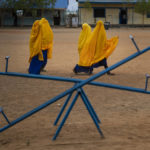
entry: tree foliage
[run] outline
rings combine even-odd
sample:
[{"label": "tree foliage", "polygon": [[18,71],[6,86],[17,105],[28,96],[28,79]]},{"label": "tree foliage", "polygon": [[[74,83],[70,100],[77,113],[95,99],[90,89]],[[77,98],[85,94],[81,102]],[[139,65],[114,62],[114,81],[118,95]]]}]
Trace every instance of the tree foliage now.
[{"label": "tree foliage", "polygon": [[4,5],[3,4],[4,8],[11,8],[16,10],[21,9],[40,9],[51,8],[49,7],[50,5],[52,9],[53,8],[56,2],[56,0],[5,0]]},{"label": "tree foliage", "polygon": [[15,17],[14,24],[18,25],[17,24],[17,17],[18,19],[16,11],[19,10],[23,10],[23,15],[24,17],[25,13],[29,13],[28,12],[32,13],[32,16],[35,17],[36,17],[37,13],[36,9],[37,11],[37,9],[41,9],[43,13],[43,10],[48,8],[53,10],[54,6],[55,6],[56,0],[3,0],[2,6],[4,7],[2,8],[9,9],[11,10],[14,17]]},{"label": "tree foliage", "polygon": [[144,14],[148,13],[150,10],[150,0],[137,0],[137,2],[135,6],[135,10],[137,13]]},{"label": "tree foliage", "polygon": [[89,9],[91,9],[92,8],[91,4],[89,0],[86,0],[84,4],[84,8]]},{"label": "tree foliage", "polygon": [[143,17],[143,25],[144,23],[144,16],[148,14],[149,12],[150,14],[150,0],[137,0],[137,2],[135,6],[135,12],[136,12],[142,15]]}]

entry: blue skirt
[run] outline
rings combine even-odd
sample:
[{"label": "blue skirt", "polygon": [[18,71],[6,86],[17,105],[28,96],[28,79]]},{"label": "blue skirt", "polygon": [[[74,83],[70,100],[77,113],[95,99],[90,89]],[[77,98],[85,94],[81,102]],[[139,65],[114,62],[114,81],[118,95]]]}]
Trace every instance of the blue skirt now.
[{"label": "blue skirt", "polygon": [[85,72],[83,73],[91,74],[93,71],[93,67],[88,67],[80,66],[77,64],[73,70],[73,72],[77,74],[78,73]]},{"label": "blue skirt", "polygon": [[93,64],[93,68],[97,68],[101,66],[104,66],[105,70],[108,66],[107,65],[107,61],[105,57],[104,59],[95,64]]},{"label": "blue skirt", "polygon": [[108,66],[107,65],[107,61],[105,57],[104,59],[95,64],[91,65],[93,66],[88,67],[80,66],[77,64],[73,70],[75,74],[76,72],[76,74],[79,73],[83,72],[86,73],[91,74],[92,73],[94,68],[97,68],[101,66],[104,66],[105,70]]},{"label": "blue skirt", "polygon": [[40,61],[38,58],[38,55],[34,56],[31,61],[29,68],[29,70],[28,70],[30,74],[40,74],[41,70],[46,66],[47,62],[47,50],[44,50],[42,51],[43,55],[44,61]]}]

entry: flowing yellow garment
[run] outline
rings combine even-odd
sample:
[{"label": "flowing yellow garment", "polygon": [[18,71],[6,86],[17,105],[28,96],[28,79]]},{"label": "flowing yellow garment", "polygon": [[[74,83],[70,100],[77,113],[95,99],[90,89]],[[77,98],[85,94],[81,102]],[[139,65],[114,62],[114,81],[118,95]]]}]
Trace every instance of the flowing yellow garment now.
[{"label": "flowing yellow garment", "polygon": [[40,19],[42,20],[36,20],[33,25],[32,28],[32,30],[30,36],[30,43],[29,41],[30,53],[29,62],[31,62],[32,58],[37,55],[38,55],[38,59],[41,61],[45,60],[43,58],[42,50],[48,50],[47,54],[47,58],[51,58],[52,56],[53,40],[53,33],[51,28],[48,22],[45,18]]},{"label": "flowing yellow garment", "polygon": [[82,31],[80,33],[78,43],[78,52],[80,56],[80,53],[84,45],[91,33],[91,27],[86,23],[85,22],[82,26]]},{"label": "flowing yellow garment", "polygon": [[116,47],[118,43],[118,37],[113,37],[109,40],[107,40],[106,33],[104,26],[102,21],[98,21],[95,28],[94,29],[91,35],[88,39],[86,43],[84,45],[80,53],[80,56],[78,64],[80,66],[88,66],[88,67],[93,65],[93,64],[97,63],[105,58],[108,58]]}]

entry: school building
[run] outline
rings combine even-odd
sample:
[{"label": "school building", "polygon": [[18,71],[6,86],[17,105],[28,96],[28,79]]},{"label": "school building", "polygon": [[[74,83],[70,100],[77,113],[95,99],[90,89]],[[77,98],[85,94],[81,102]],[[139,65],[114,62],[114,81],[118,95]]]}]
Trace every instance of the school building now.
[{"label": "school building", "polygon": [[[143,16],[140,14],[135,12],[135,5],[137,1],[135,0],[77,0],[78,2],[79,23],[80,25],[86,22],[92,25],[93,23],[93,25],[99,20],[101,20],[105,22],[109,22],[112,26],[115,25],[124,25],[139,26],[144,24],[145,25],[150,26],[150,15],[148,14],[144,15],[144,19],[143,20]],[[144,20],[144,22],[142,21]]]},{"label": "school building", "polygon": [[49,22],[52,25],[62,25],[62,26],[66,24],[65,15],[66,17],[66,12],[68,5],[69,1],[67,0],[56,0],[55,7],[54,5],[54,10],[51,9],[51,6],[47,6],[47,7],[43,9],[34,7],[34,9],[31,8],[31,11],[23,10],[17,10],[17,12],[16,13],[12,12],[12,8],[7,8],[7,9],[3,7],[2,2],[1,0],[0,3],[0,26],[13,26],[15,21],[17,26],[31,26],[35,20],[42,18],[40,17],[45,17]]}]

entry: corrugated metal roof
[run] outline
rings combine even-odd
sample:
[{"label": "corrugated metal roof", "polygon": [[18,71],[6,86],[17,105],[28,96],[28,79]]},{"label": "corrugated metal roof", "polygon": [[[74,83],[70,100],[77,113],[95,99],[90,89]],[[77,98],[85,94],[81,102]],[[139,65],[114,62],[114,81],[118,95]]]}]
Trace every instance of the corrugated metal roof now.
[{"label": "corrugated metal roof", "polygon": [[[88,0],[90,3],[125,3],[129,2],[131,3],[135,3],[138,1],[136,0]],[[79,3],[86,2],[87,0],[78,0]]]},{"label": "corrugated metal roof", "polygon": [[67,9],[68,5],[68,0],[56,0],[55,7],[55,9]]}]

